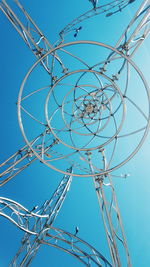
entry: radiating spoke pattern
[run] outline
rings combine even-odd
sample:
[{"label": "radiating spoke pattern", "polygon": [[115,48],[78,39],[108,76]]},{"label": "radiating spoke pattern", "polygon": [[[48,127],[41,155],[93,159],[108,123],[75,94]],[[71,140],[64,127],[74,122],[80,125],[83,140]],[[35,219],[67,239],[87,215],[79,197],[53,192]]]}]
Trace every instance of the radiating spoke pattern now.
[{"label": "radiating spoke pattern", "polygon": [[[144,78],[142,73],[129,57],[121,51],[101,43],[84,41],[79,41],[62,45],[49,52],[49,57],[56,51],[66,64],[68,68],[68,72],[64,74],[58,67],[58,62],[55,63],[53,71],[54,75],[52,84],[46,86],[43,79],[41,88],[35,88],[32,76],[34,77],[34,72],[38,72],[40,60],[33,65],[27,74],[22,84],[18,99],[18,115],[20,127],[27,144],[33,152],[42,162],[60,172],[65,173],[64,168],[68,168],[71,163],[74,167],[74,176],[87,177],[90,175],[94,176],[110,172],[121,166],[134,156],[141,146],[147,134],[149,126],[149,97],[148,86]],[[32,137],[26,129],[26,122],[31,123],[32,131],[34,135],[34,128],[44,132],[39,153],[29,141]],[[106,172],[101,164],[101,150],[105,149],[108,164]],[[91,153],[91,155],[94,171],[92,174],[89,166],[87,153]],[[40,107],[30,105],[35,99],[41,103]],[[55,145],[48,149],[48,144],[49,140],[55,140]],[[138,99],[140,93],[145,104],[144,110],[141,103]],[[125,142],[130,142],[131,146],[127,152]],[[133,125],[131,121],[136,120],[138,115],[138,122]],[[139,93],[133,95],[134,88]],[[31,80],[33,85],[26,86],[26,81],[29,85]],[[92,58],[87,57],[88,54],[93,54]],[[124,149],[123,156],[120,147]],[[115,156],[117,154],[117,161]]]}]

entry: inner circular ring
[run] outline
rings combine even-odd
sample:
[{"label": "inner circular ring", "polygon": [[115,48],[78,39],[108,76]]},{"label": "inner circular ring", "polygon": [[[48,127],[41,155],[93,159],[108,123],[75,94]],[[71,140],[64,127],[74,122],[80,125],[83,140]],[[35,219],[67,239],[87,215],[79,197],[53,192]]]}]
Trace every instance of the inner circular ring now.
[{"label": "inner circular ring", "polygon": [[[90,69],[80,69],[68,73],[63,76],[55,82],[55,83],[51,88],[47,96],[45,104],[45,115],[47,123],[52,133],[59,142],[63,144],[63,145],[75,150],[86,151],[93,150],[104,147],[105,146],[113,140],[119,133],[122,128],[125,117],[125,113],[126,111],[124,99],[121,91],[118,86],[114,83],[114,81],[104,74],[98,72],[98,71]],[[91,73],[96,74],[101,76],[110,82],[120,95],[121,101],[123,108],[122,116],[120,124],[117,131],[106,141],[102,144],[96,146],[89,149],[90,148],[85,148],[75,147],[66,143],[59,138],[54,131],[52,126],[51,125],[52,116],[50,120],[49,118],[48,111],[48,106],[50,97],[52,92],[58,84],[64,80],[65,78],[78,73]]]},{"label": "inner circular ring", "polygon": [[[94,132],[85,134],[78,132],[80,131],[74,131],[76,130],[72,129],[71,128],[72,132],[83,135],[87,136],[97,134],[105,128],[108,123],[109,122],[112,110],[111,104],[105,92],[103,92],[100,88],[93,85],[82,85],[82,87],[81,86],[77,86],[81,88],[83,87],[92,87],[96,90],[93,91],[95,92],[88,93],[77,98],[76,100],[81,100],[79,99],[88,96],[92,96],[93,93],[96,94],[97,94],[100,92],[102,92],[105,96],[109,105],[109,116],[106,117],[107,121],[105,123],[101,128]],[[100,118],[93,121],[93,117],[88,117],[88,114],[92,113],[94,111],[94,107],[92,106],[92,102],[89,104],[83,103],[83,100],[80,104],[85,106],[85,113],[83,113],[87,115],[87,116],[84,117],[84,115],[83,116],[75,116],[76,119],[77,117],[77,121],[85,127],[85,122],[81,120],[82,118],[91,120],[91,122],[86,122],[86,126],[88,126],[96,123],[94,122],[99,120],[100,123]],[[64,112],[65,102],[69,94],[71,94],[73,90],[76,90],[76,87],[75,87],[71,89],[65,96],[62,103],[62,116],[64,121],[67,128],[70,129],[70,125],[67,124],[64,116]],[[75,114],[75,110],[76,103],[73,103],[72,113]],[[88,103],[90,103],[90,101],[85,99],[87,102]],[[100,114],[100,110],[98,110],[98,107],[97,108],[97,112],[99,111],[99,112]],[[98,90],[98,92],[95,91]],[[95,104],[98,105],[98,104],[99,103]],[[82,110],[81,111],[82,113]],[[96,117],[96,114],[95,115]]]}]

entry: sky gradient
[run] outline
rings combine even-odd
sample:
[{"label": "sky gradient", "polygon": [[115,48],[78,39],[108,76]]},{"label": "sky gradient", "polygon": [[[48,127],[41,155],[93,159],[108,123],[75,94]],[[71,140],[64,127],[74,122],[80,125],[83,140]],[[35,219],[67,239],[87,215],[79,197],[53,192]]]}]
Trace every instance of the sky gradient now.
[{"label": "sky gradient", "polygon": [[[122,173],[131,173],[127,179],[119,178],[113,178],[122,218],[133,267],[147,267],[149,263],[150,232],[149,228],[150,222],[149,206],[150,198],[149,166],[150,150],[149,135],[143,146],[134,158],[121,168],[116,170],[114,174],[119,175]],[[2,83],[1,84],[1,147],[0,160],[2,162],[25,144],[18,124],[16,103],[20,86],[24,77],[29,69],[35,61],[34,56],[5,16],[2,14],[0,18],[1,28],[1,52],[2,50],[0,69]],[[106,241],[98,204],[91,177],[87,178],[78,178],[74,177],[72,184],[59,215],[54,223],[55,227],[61,228],[71,233],[75,233],[75,227],[78,226],[79,230],[78,236],[92,245],[109,259],[109,254]],[[1,196],[10,198],[18,202],[26,207],[30,210],[36,205],[41,206],[45,200],[50,198],[63,176],[61,173],[58,173],[37,161],[1,188]],[[30,3],[22,0],[22,4],[45,35],[51,44],[55,43],[58,39],[58,34],[65,25],[79,15],[91,8],[91,4],[88,0],[64,1],[59,0],[55,3],[47,0],[39,1],[34,0]],[[74,32],[66,37],[66,42],[74,40],[91,40],[105,43],[114,46],[117,41],[138,7],[140,1],[136,1],[121,12],[107,18],[103,15],[96,16],[80,24],[82,28],[76,39],[73,38]],[[1,248],[0,255],[0,267],[6,267],[14,256],[18,249],[24,233],[4,218],[0,217],[0,224]],[[72,257],[56,249],[46,246],[44,246],[39,249],[38,253],[31,266],[35,267],[40,266],[64,267],[69,266],[82,266],[82,264]],[[133,59],[142,71],[147,81],[149,82],[149,68],[150,56],[149,52],[150,40],[147,39],[137,52]],[[35,83],[38,84],[42,83],[37,75]],[[134,81],[133,77],[133,94],[135,94]],[[129,144],[124,144],[124,150]],[[137,100],[141,100],[140,93]],[[32,105],[39,106],[39,102]],[[135,124],[139,117],[135,117]],[[146,104],[143,101],[143,110]]]}]

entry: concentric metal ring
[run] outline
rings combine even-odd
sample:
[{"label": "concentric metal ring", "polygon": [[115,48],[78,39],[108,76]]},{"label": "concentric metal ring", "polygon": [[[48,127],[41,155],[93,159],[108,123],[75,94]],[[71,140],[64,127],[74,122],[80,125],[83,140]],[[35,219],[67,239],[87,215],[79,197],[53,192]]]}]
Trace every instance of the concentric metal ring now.
[{"label": "concentric metal ring", "polygon": [[[125,118],[125,107],[127,100],[142,114],[141,108],[136,105],[136,103],[133,104],[132,99],[128,97],[124,94],[123,90],[117,87],[117,93],[114,89],[117,85],[116,81],[110,77],[110,73],[108,74],[97,70],[98,63],[96,61],[95,67],[89,66],[89,64],[84,64],[84,61],[77,56],[63,50],[72,46],[83,45],[89,45],[107,49],[111,52],[115,53],[121,59],[125,60],[127,65],[128,63],[131,66],[137,74],[144,87],[149,103],[150,101],[150,97],[147,84],[144,78],[142,73],[134,63],[126,56],[120,52],[116,49],[105,44],[89,41],[80,41],[61,45],[55,48],[50,51],[35,63],[28,72],[22,83],[19,94],[18,99],[18,114],[19,124],[23,135],[26,142],[35,155],[39,160],[55,170],[64,173],[64,174],[69,174],[65,172],[66,166],[57,167],[57,164],[53,165],[52,166],[53,162],[58,162],[59,159],[63,159],[68,160],[68,157],[74,166],[74,159],[72,159],[73,155],[78,155],[78,160],[79,162],[84,151],[87,152],[91,151],[94,159],[94,153],[98,153],[96,151],[101,148],[108,148],[108,146],[113,140],[117,140],[121,137],[132,135],[137,132],[143,131],[140,140],[136,146],[131,153],[118,163],[115,162],[113,166],[108,165],[106,169],[101,168],[93,163],[94,172],[92,174],[88,165],[88,157],[86,160],[84,159],[85,165],[84,165],[81,173],[75,172],[73,174],[74,176],[83,177],[95,176],[104,174],[112,171],[120,167],[131,159],[137,152],[143,143],[145,139],[148,132],[150,121],[149,122],[150,114],[150,110],[148,106],[148,110],[147,115],[143,115],[146,121],[145,125],[139,130],[132,131],[128,134],[121,133],[122,129]],[[51,125],[51,121],[49,115],[49,99],[57,85],[61,82],[75,74],[83,74],[87,72],[97,76],[105,78],[109,80],[110,92],[112,89],[112,93],[108,98],[106,92],[108,89],[105,82],[103,92],[105,89],[104,105],[106,109],[111,110],[113,120],[115,124],[116,130],[115,134],[106,138],[107,140],[100,144],[92,142],[94,141],[95,136],[92,141],[88,141],[88,146],[87,149],[85,144],[81,147],[73,140],[74,136],[70,137],[72,144],[66,144],[62,138],[62,137],[55,133],[56,128]],[[29,141],[25,133],[21,113],[23,111],[22,104],[22,95],[26,82],[35,68],[43,59],[49,55],[54,55],[55,51],[61,51],[67,55],[72,56],[75,60],[79,60],[80,64],[83,63],[84,67],[83,69],[79,68],[71,71],[63,76],[61,74],[56,80],[48,93],[46,102],[45,107],[46,118],[47,124],[45,122],[45,126],[49,125],[49,130],[52,135],[56,139],[60,141],[61,148],[61,152],[59,152],[59,144],[56,151],[50,151],[52,158],[47,160],[45,157],[46,153],[41,155],[42,152],[38,153]],[[94,109],[93,104],[92,105],[89,100],[88,105],[84,109],[86,116],[82,119],[87,120],[92,120],[93,118],[93,123],[87,123],[86,131],[88,132],[91,125],[94,125],[94,116],[90,117]],[[58,105],[57,110],[53,111],[52,118],[59,110],[63,117],[67,116],[66,107],[66,102],[69,95],[68,93],[67,98],[63,95],[63,105]],[[122,119],[119,127],[117,123],[118,117],[115,115],[120,112],[120,107],[124,108],[123,109]],[[113,110],[112,102],[119,96],[119,104],[116,108],[114,112]],[[67,154],[63,156],[62,151],[62,146],[67,147]],[[78,78],[78,82],[76,84],[77,88],[81,87],[83,86],[79,82],[82,78]],[[52,154],[59,154],[58,158],[53,158]],[[65,124],[65,129],[64,134],[68,133]],[[75,108],[75,104],[73,104],[72,110],[76,109]],[[86,102],[86,96],[83,100],[83,102]],[[103,136],[97,135],[99,138],[103,138]],[[104,64],[109,62],[103,60]],[[112,63],[116,60],[112,59],[111,63]],[[92,86],[96,89],[97,85]],[[94,145],[89,146],[90,142]],[[99,91],[103,89],[99,87]],[[75,132],[72,134],[77,134],[75,129]],[[45,153],[45,149],[43,146],[43,150]],[[83,123],[79,125],[82,127]],[[106,118],[110,117],[108,115]],[[89,83],[86,84],[89,86]],[[102,65],[102,61],[100,64]],[[59,133],[61,132],[59,129]],[[42,144],[44,144],[44,140]]]},{"label": "concentric metal ring", "polygon": [[[45,114],[47,123],[51,131],[55,137],[57,139],[65,146],[67,146],[74,150],[87,151],[92,150],[99,149],[105,146],[113,140],[119,133],[123,125],[123,124],[125,117],[125,110],[124,99],[122,94],[120,90],[110,78],[105,76],[105,75],[93,70],[86,70],[80,69],[82,70],[78,70],[68,73],[64,76],[57,80],[50,90],[47,97],[45,105]],[[48,113],[49,106],[51,102],[49,100],[52,93],[54,91],[58,84],[63,82],[63,80],[70,76],[74,75],[72,74],[83,73],[87,73],[96,74],[101,76],[108,80],[113,85],[115,89],[119,95],[121,99],[121,102],[123,106],[123,109],[122,116],[120,124],[115,132],[107,141],[102,143],[103,144],[98,143],[96,146],[92,147],[83,147],[85,148],[79,147],[75,147],[68,144],[66,138],[64,139],[66,140],[65,142],[61,139],[59,137],[55,132],[54,128],[51,123],[54,114],[50,119]],[[97,129],[89,134],[90,133],[86,134],[84,131],[81,135],[81,132],[80,135],[86,136],[88,135],[97,136],[97,135],[100,131],[99,127],[98,129]],[[79,134],[77,131],[73,130],[69,124],[65,122],[66,123],[65,124],[68,129],[68,131],[71,131],[77,134]],[[65,99],[67,98],[70,93],[70,91],[68,91],[63,100],[62,107],[62,108],[63,110]],[[111,114],[112,116],[110,101],[108,101],[105,93],[106,100],[105,98],[105,102],[107,100],[109,105],[110,105],[110,116],[108,117],[110,120]],[[62,109],[62,118],[65,121],[64,114],[64,113]],[[78,88],[76,87],[70,90],[73,91]],[[86,127],[85,123],[84,125],[84,129]],[[89,87],[87,84],[85,87]],[[100,90],[98,87],[98,91]]]}]

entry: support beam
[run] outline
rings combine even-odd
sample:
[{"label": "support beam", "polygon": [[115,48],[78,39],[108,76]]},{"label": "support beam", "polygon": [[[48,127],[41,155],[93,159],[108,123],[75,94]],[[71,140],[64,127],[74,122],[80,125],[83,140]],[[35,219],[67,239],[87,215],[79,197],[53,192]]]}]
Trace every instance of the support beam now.
[{"label": "support beam", "polygon": [[[21,11],[22,17],[19,18],[9,5],[7,3],[5,0],[1,0],[0,7],[2,11],[22,38],[23,40],[30,49],[37,59],[39,59],[43,57],[48,51],[52,49],[52,46],[33,20],[23,7],[18,0],[14,0],[15,3],[17,8],[19,8],[19,11]],[[48,57],[47,57],[40,61],[45,70],[51,75],[52,75],[53,70],[53,66],[51,66],[49,62]],[[67,71],[64,66],[60,58],[55,54],[54,55],[54,60],[56,59],[59,63],[61,67],[63,72]]]},{"label": "support beam", "polygon": [[[90,10],[89,10],[83,14],[82,14],[76,18],[64,27],[59,33],[60,39],[58,42],[59,44],[63,42],[64,42],[65,36],[71,32],[76,32],[77,29],[79,29],[77,25],[80,23],[84,22],[84,21],[100,14],[106,13],[106,17],[112,16],[114,14],[120,12],[125,8],[132,2],[128,0],[118,0],[110,1],[109,3],[102,5],[99,5],[96,0],[87,0],[92,2],[94,8],[93,8]],[[100,3],[101,4],[101,0]]]},{"label": "support beam", "polygon": [[[64,176],[56,190],[53,194],[50,200],[47,200],[40,209],[40,215],[45,217],[41,219],[42,218],[38,218],[33,226],[32,231],[36,233],[36,237],[26,232],[22,240],[22,244],[11,263],[10,266],[28,266],[36,255],[37,252],[41,244],[38,242],[41,242],[45,237],[47,233],[48,229],[47,227],[51,227],[59,212],[65,199],[70,186],[72,180],[72,176],[70,175],[64,175]],[[69,174],[73,172],[73,171],[72,167],[71,167],[67,170]],[[44,216],[47,215],[49,216]]]},{"label": "support beam", "polygon": [[[0,186],[2,186],[8,182],[18,174],[21,172],[33,163],[37,158],[32,151],[28,146],[29,145],[26,145],[20,149],[12,155],[2,163],[0,165],[0,169],[2,170],[0,174]],[[50,132],[46,127],[46,130],[41,134],[37,137],[33,139],[30,143],[33,147],[41,156],[45,154],[46,155],[50,157],[48,153],[51,149],[53,147],[58,143],[57,140],[50,136]],[[48,136],[48,142],[46,142],[46,136]]]}]

